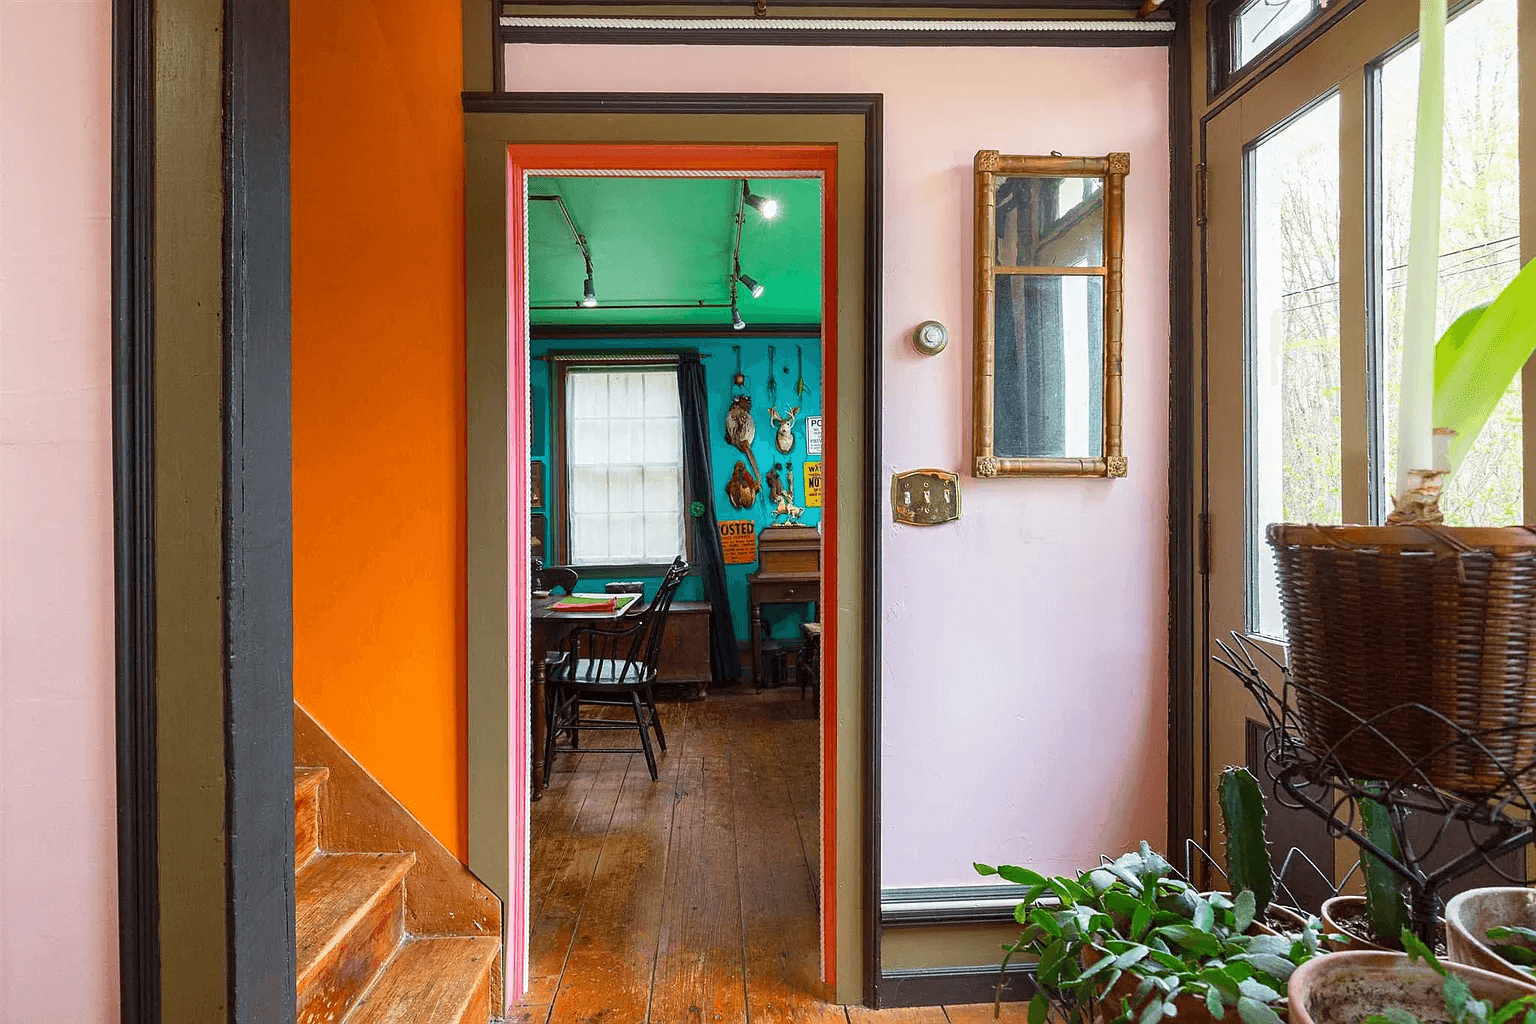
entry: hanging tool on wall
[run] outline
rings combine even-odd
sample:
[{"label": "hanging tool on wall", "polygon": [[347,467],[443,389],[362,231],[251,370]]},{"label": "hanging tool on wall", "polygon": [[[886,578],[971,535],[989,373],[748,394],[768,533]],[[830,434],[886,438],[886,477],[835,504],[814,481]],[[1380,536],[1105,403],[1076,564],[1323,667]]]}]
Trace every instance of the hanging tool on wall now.
[{"label": "hanging tool on wall", "polygon": [[795,387],[796,396],[801,396],[808,390],[808,386],[805,381],[803,375],[803,353],[800,345],[796,345],[798,378]]},{"label": "hanging tool on wall", "polygon": [[768,349],[768,362],[769,378],[767,384],[767,396],[770,409],[777,407],[778,401],[777,372],[774,365],[775,361],[775,347],[770,345]]},{"label": "hanging tool on wall", "polygon": [[741,345],[732,346],[736,360],[736,370],[732,379],[733,397],[745,393],[747,380],[742,371]]}]

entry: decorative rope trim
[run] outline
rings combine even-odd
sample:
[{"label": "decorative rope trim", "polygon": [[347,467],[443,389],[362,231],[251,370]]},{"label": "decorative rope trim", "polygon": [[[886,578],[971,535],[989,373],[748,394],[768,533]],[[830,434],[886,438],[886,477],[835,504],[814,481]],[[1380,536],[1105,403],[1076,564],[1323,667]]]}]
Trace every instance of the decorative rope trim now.
[{"label": "decorative rope trim", "polygon": [[1118,20],[1038,20],[1034,19],[994,20],[730,18],[691,19],[504,16],[499,21],[503,28],[645,30],[656,29],[683,31],[721,30],[753,31],[800,30],[844,32],[899,31],[920,34],[927,32],[985,32],[1008,33],[1083,32],[1119,32],[1157,34],[1172,33],[1175,27],[1171,21]]}]

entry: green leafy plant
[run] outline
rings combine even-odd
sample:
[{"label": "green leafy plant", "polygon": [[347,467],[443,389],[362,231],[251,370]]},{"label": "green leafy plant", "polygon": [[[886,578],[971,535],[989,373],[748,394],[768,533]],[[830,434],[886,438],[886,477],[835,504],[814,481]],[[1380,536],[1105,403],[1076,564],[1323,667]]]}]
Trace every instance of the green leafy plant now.
[{"label": "green leafy plant", "polygon": [[[1361,856],[1365,879],[1367,918],[1373,936],[1385,945],[1390,945],[1393,938],[1407,929],[1409,923],[1404,894],[1404,880],[1380,858],[1365,851]],[[1359,805],[1366,836],[1381,849],[1393,857],[1400,857],[1400,850],[1388,809],[1370,798],[1361,798]]]},{"label": "green leafy plant", "polygon": [[1269,934],[1248,934],[1259,906],[1253,892],[1203,894],[1175,875],[1170,864],[1143,842],[1138,850],[1074,878],[1044,876],[1023,867],[974,865],[981,875],[996,875],[1027,888],[1023,901],[1015,908],[1015,919],[1025,928],[1017,941],[1004,947],[1003,977],[1013,956],[1028,955],[1037,959],[1036,990],[1029,1008],[1029,1024],[1043,1024],[1052,1015],[1059,1024],[1153,1024],[1177,1015],[1179,999],[1199,1000],[1218,1021],[1235,1012],[1234,1024],[1280,1024],[1274,1006],[1281,1002],[1292,970],[1319,952],[1318,925],[1314,920],[1296,941]]},{"label": "green leafy plant", "polygon": [[1221,774],[1218,784],[1218,798],[1226,835],[1226,850],[1228,882],[1233,892],[1252,891],[1256,901],[1256,916],[1262,918],[1273,897],[1274,881],[1264,828],[1266,811],[1263,795],[1257,780],[1247,768],[1229,766]]},{"label": "green leafy plant", "polygon": [[1536,976],[1536,929],[1518,926],[1495,926],[1488,929],[1487,934],[1491,950],[1526,974]]},{"label": "green leafy plant", "polygon": [[[1446,968],[1435,955],[1405,927],[1399,935],[1411,962],[1424,962],[1441,977],[1444,1003],[1451,1024],[1536,1024],[1536,994],[1520,997],[1495,1009],[1490,1001],[1475,999],[1466,981]],[[1392,1007],[1366,1018],[1361,1024],[1424,1024],[1415,1015],[1400,1007]]]}]

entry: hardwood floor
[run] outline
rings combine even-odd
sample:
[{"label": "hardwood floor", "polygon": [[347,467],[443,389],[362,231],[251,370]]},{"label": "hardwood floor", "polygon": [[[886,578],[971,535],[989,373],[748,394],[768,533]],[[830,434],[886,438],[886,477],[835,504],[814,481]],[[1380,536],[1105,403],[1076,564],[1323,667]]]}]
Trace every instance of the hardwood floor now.
[{"label": "hardwood floor", "polygon": [[[800,700],[798,687],[760,693],[724,691],[698,703],[663,703],[660,708],[669,749],[659,757],[660,783],[651,782],[642,754],[558,753],[550,786],[532,808],[530,987],[513,1020],[522,1024],[976,1024],[993,1020],[991,1005],[876,1011],[827,1003],[818,975],[818,727],[810,699]],[[633,746],[634,733],[586,734],[583,746]],[[1024,1022],[1023,1004],[1004,1006],[1002,1021]]]}]

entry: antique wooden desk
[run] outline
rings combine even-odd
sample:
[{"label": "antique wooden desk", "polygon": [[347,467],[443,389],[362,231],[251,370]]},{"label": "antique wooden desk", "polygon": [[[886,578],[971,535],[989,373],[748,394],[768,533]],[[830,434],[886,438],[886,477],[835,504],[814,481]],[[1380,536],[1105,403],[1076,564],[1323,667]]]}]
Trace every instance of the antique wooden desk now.
[{"label": "antique wooden desk", "polygon": [[759,536],[759,572],[748,576],[750,603],[750,625],[754,680],[760,687],[764,678],[762,606],[772,604],[812,604],[815,619],[821,596],[821,534],[816,528],[803,526],[772,526],[764,529]]},{"label": "antique wooden desk", "polygon": [[549,650],[559,644],[570,630],[577,627],[617,621],[643,612],[646,605],[640,594],[593,595],[616,597],[615,611],[560,611],[553,608],[564,596],[549,595],[533,597],[531,607],[531,657],[532,679],[530,698],[532,743],[531,756],[532,780],[531,796],[535,801],[541,797],[546,729],[546,710],[547,658]]}]

